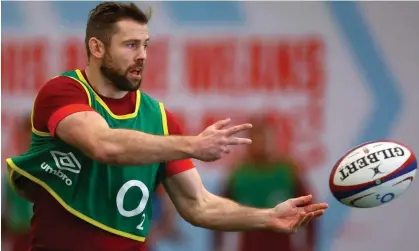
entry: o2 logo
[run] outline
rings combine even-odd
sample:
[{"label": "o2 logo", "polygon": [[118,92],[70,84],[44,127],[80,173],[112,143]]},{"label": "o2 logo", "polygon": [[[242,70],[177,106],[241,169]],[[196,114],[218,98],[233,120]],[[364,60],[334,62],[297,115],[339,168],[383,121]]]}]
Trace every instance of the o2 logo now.
[{"label": "o2 logo", "polygon": [[387,203],[391,201],[395,198],[395,194],[393,193],[387,193],[381,196],[381,194],[377,194],[376,197],[376,199],[380,201],[382,204]]},{"label": "o2 logo", "polygon": [[[146,218],[146,214],[142,212],[145,210],[149,197],[150,193],[149,190],[146,185],[142,182],[138,180],[131,180],[127,182],[120,188],[116,197],[116,202],[117,208],[120,214],[125,217],[133,217],[138,215],[142,213],[141,217],[141,221],[139,225],[138,224],[136,228],[139,230],[144,230],[144,226],[143,226]],[[138,205],[135,209],[129,211],[125,209],[123,205],[124,203],[125,196],[128,190],[132,188],[133,187],[137,187],[141,189],[142,195],[141,199]],[[141,196],[141,194],[138,195]]]}]

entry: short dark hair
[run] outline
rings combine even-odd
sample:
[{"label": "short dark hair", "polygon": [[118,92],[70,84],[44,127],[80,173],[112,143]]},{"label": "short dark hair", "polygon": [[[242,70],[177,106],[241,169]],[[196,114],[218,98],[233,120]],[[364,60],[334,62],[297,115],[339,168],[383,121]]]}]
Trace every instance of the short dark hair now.
[{"label": "short dark hair", "polygon": [[98,4],[95,8],[90,11],[88,18],[86,29],[85,39],[85,43],[87,54],[88,59],[91,53],[89,47],[89,41],[92,37],[96,37],[101,41],[107,46],[109,46],[111,39],[112,35],[117,32],[115,24],[119,21],[129,19],[136,21],[142,24],[147,24],[150,18],[152,13],[151,8],[148,8],[147,12],[142,11],[136,4],[132,3],[127,3],[115,2],[110,1]]}]

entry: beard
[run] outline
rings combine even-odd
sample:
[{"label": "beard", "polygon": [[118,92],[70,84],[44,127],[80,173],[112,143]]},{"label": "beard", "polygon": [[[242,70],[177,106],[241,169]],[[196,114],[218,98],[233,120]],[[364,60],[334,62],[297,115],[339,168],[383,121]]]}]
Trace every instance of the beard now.
[{"label": "beard", "polygon": [[141,76],[140,80],[136,81],[132,81],[127,78],[127,76],[131,68],[136,66],[134,66],[128,67],[125,71],[125,72],[119,68],[113,66],[112,58],[108,55],[106,55],[100,68],[100,71],[103,76],[116,88],[121,91],[126,91],[130,92],[135,91],[139,89],[141,85],[142,75],[142,71],[140,72]]}]

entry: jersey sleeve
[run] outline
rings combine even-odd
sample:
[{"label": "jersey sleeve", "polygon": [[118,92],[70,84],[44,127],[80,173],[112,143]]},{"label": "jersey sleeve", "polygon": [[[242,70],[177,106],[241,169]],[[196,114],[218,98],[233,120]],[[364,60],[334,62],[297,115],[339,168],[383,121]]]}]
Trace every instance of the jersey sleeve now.
[{"label": "jersey sleeve", "polygon": [[[195,167],[191,159],[183,159],[185,160],[181,160],[169,161],[167,164],[165,176],[172,176],[179,173],[189,170]],[[183,135],[184,132],[180,125],[173,114],[166,110],[167,121],[168,127],[169,135]]]},{"label": "jersey sleeve", "polygon": [[74,80],[63,76],[59,76],[48,81],[39,91],[34,103],[33,116],[33,125],[36,130],[43,132],[48,132],[54,136],[56,127],[61,120],[74,113],[84,111],[95,111],[89,106],[88,99],[88,95],[82,86]]}]

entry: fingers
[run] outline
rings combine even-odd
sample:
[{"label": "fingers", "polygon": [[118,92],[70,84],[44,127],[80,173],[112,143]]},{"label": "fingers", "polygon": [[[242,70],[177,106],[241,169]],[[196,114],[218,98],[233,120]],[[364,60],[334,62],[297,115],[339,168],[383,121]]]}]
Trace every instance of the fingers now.
[{"label": "fingers", "polygon": [[301,226],[303,226],[307,224],[312,220],[321,216],[324,214],[324,210],[320,210],[306,214],[302,221],[299,224],[297,228]]},{"label": "fingers", "polygon": [[317,203],[319,204],[315,204],[309,205],[304,207],[304,211],[307,213],[315,212],[320,210],[324,210],[328,208],[328,204],[324,203]]},{"label": "fingers", "polygon": [[[290,233],[296,233],[299,228],[307,224],[312,220],[317,218],[323,215],[328,206],[326,203],[318,203],[320,204],[315,204],[303,207],[298,208],[297,213],[296,218],[294,218],[293,223],[290,227],[288,231]],[[309,196],[305,196],[294,199],[294,203],[298,203],[303,204],[309,203],[311,201],[312,197],[310,194]]]},{"label": "fingers", "polygon": [[252,143],[252,140],[247,138],[241,138],[235,137],[231,137],[230,139],[229,137],[227,144],[230,145],[247,145]]},{"label": "fingers", "polygon": [[229,154],[230,152],[230,150],[227,146],[222,148],[222,152],[225,154]]},{"label": "fingers", "polygon": [[230,123],[231,119],[229,118],[226,119],[217,121],[217,122],[212,125],[215,129],[219,130],[226,126]]},{"label": "fingers", "polygon": [[328,208],[328,204],[326,203],[319,203],[307,205],[308,204],[312,202],[312,196],[311,194],[309,195],[300,197],[292,199],[291,200],[294,205],[298,207],[300,207],[304,206],[304,211],[305,213],[309,213],[314,212],[320,210],[324,210]]},{"label": "fingers", "polygon": [[252,128],[252,124],[247,123],[245,124],[237,125],[230,128],[226,130],[226,135],[229,136],[233,135],[238,133],[249,129]]},{"label": "fingers", "polygon": [[312,196],[311,194],[309,195],[300,197],[292,199],[291,198],[292,203],[296,206],[303,206],[311,202],[312,200]]},{"label": "fingers", "polygon": [[313,219],[314,215],[313,213],[310,213],[306,215],[303,220],[300,224],[300,226],[303,226],[308,223]]},{"label": "fingers", "polygon": [[319,210],[314,212],[313,213],[313,218],[316,218],[322,216],[324,214],[324,210]]},{"label": "fingers", "polygon": [[292,232],[295,233],[296,233],[298,229],[303,223],[303,222],[307,221],[307,219],[308,215],[303,212],[301,212],[298,217],[298,219],[295,223],[295,224],[292,228]]},{"label": "fingers", "polygon": [[307,224],[312,220],[321,216],[324,214],[324,210],[319,210],[314,212],[308,213],[301,213],[295,225],[292,229],[293,229],[292,232],[297,232],[298,228]]},{"label": "fingers", "polygon": [[247,138],[231,137],[233,135],[248,129],[252,128],[252,124],[247,123],[245,124],[237,125],[225,130],[225,134],[227,138],[228,136],[228,145],[240,145],[251,144],[252,142],[251,140]]}]

